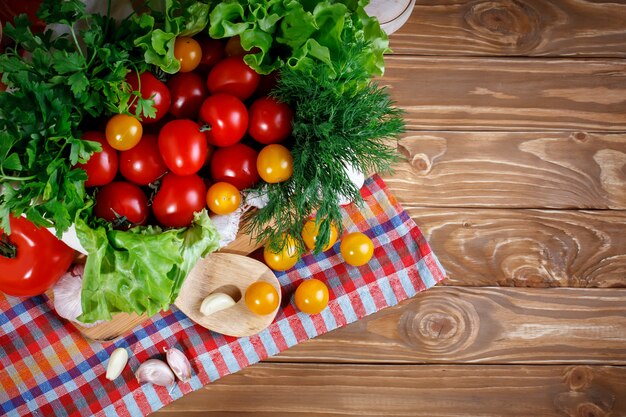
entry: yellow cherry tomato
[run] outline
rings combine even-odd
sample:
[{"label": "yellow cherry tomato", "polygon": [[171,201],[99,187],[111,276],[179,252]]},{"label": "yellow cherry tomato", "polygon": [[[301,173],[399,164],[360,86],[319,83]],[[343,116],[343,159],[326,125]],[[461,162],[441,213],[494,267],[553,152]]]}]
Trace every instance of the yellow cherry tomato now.
[{"label": "yellow cherry tomato", "polygon": [[299,310],[308,314],[315,314],[319,313],[327,307],[329,299],[329,292],[327,286],[322,281],[315,279],[308,279],[301,283],[296,290],[295,295],[295,303]]},{"label": "yellow cherry tomato", "polygon": [[200,44],[194,39],[190,37],[178,37],[175,42],[174,47],[174,56],[180,63],[180,67],[179,72],[184,73],[193,71],[200,63],[202,56],[202,50]]},{"label": "yellow cherry tomato", "polygon": [[347,263],[353,266],[360,266],[368,263],[372,256],[374,251],[373,243],[371,239],[361,232],[354,232],[345,236],[342,240],[340,247],[340,251],[346,263]]},{"label": "yellow cherry tomato", "polygon": [[249,286],[246,290],[244,298],[247,306],[252,312],[258,315],[266,315],[272,313],[279,306],[279,296],[277,291],[270,283],[263,281],[257,281]]},{"label": "yellow cherry tomato", "polygon": [[259,153],[257,159],[257,170],[261,178],[268,183],[279,183],[287,180],[293,175],[293,158],[290,151],[285,146],[278,144],[271,144],[264,147]]},{"label": "yellow cherry tomato", "polygon": [[232,213],[240,206],[241,200],[241,195],[238,189],[233,185],[226,182],[217,182],[209,187],[206,198],[208,208],[214,213],[219,215],[223,215]]},{"label": "yellow cherry tomato", "polygon": [[123,114],[119,114],[112,116],[107,123],[105,131],[106,139],[110,146],[117,150],[123,151],[131,149],[138,144],[141,139],[143,132],[142,123],[134,117]]},{"label": "yellow cherry tomato", "polygon": [[271,250],[269,244],[265,246],[263,254],[265,263],[272,269],[278,271],[283,271],[292,268],[297,262],[299,258],[298,249],[294,237],[288,236],[282,249],[277,252]]},{"label": "yellow cherry tomato", "polygon": [[[308,249],[313,250],[315,249],[315,247],[319,233],[320,225],[316,221],[316,219],[309,219],[305,224],[302,230],[302,237]],[[336,226],[331,223],[330,228],[330,238],[328,242],[322,249],[323,252],[329,249],[334,245],[337,240],[338,236],[338,230]]]}]

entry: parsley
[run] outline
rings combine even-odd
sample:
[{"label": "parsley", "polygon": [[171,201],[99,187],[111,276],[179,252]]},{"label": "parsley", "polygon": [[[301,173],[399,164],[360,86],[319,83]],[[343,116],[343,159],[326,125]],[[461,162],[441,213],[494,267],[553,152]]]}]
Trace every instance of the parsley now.
[{"label": "parsley", "polygon": [[10,232],[8,216],[25,214],[35,224],[48,227],[54,226],[59,235],[73,223],[77,210],[85,206],[86,195],[84,189],[85,171],[73,168],[78,163],[85,163],[93,152],[101,150],[98,143],[81,139],[81,131],[92,129],[94,119],[105,115],[128,112],[130,97],[140,100],[139,108],[145,116],[154,111],[151,100],[144,100],[124,81],[129,70],[142,71],[149,67],[142,59],[140,49],[133,50],[133,40],[138,33],[139,25],[128,25],[124,29],[116,30],[116,24],[109,17],[88,14],[80,0],[61,1],[45,0],[39,11],[39,16],[47,22],[67,25],[68,34],[53,39],[51,32],[33,34],[26,15],[17,16],[12,23],[7,23],[3,33],[14,42],[0,57],[0,74],[9,91],[0,93],[0,227]]}]

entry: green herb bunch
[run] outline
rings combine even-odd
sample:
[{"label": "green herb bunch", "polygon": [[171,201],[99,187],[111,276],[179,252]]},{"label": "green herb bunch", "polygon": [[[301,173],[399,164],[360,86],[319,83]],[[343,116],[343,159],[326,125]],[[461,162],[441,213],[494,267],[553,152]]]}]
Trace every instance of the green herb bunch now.
[{"label": "green herb bunch", "polygon": [[360,193],[348,176],[347,169],[351,166],[363,173],[380,172],[390,172],[393,163],[397,158],[395,142],[404,129],[403,115],[400,109],[393,107],[393,103],[385,89],[370,81],[368,71],[360,64],[368,50],[365,41],[346,41],[332,71],[324,66],[315,67],[309,75],[286,65],[281,71],[277,87],[271,94],[280,101],[287,103],[294,108],[292,154],[294,161],[293,176],[286,182],[275,184],[266,184],[258,191],[267,194],[269,201],[265,207],[249,213],[245,219],[244,228],[260,240],[269,242],[275,250],[279,250],[286,241],[284,233],[295,237],[302,251],[304,244],[300,236],[302,226],[311,215],[315,215],[320,228],[316,243],[317,252],[329,242],[331,222],[341,229],[340,194],[358,203],[362,201]]}]

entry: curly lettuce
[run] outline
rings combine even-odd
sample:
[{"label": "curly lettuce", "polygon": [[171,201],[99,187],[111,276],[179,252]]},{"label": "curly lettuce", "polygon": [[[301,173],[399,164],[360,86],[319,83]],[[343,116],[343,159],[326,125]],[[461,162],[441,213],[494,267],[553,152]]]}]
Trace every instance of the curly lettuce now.
[{"label": "curly lettuce", "polygon": [[118,230],[111,230],[103,224],[95,223],[90,225],[79,216],[76,220],[76,231],[81,243],[88,253],[83,280],[81,299],[83,314],[77,319],[87,324],[99,320],[110,320],[113,313],[124,312],[146,313],[152,315],[161,310],[167,310],[177,297],[184,280],[197,261],[209,253],[218,249],[219,235],[205,209],[196,215],[191,227],[165,230],[157,226],[135,227],[126,231]]},{"label": "curly lettuce", "polygon": [[286,65],[294,69],[310,74],[316,65],[325,65],[332,76],[336,75],[333,63],[344,47],[346,41],[361,41],[366,45],[362,55],[364,58],[361,64],[370,76],[382,76],[384,71],[384,63],[383,54],[389,51],[388,38],[376,19],[367,15],[364,9],[369,0],[328,0],[319,2],[303,0],[271,0],[267,1],[255,0],[227,0],[217,4],[210,14],[209,36],[217,39],[230,37],[238,35],[245,50],[253,52],[246,55],[244,59],[249,66],[261,74],[267,74]]}]

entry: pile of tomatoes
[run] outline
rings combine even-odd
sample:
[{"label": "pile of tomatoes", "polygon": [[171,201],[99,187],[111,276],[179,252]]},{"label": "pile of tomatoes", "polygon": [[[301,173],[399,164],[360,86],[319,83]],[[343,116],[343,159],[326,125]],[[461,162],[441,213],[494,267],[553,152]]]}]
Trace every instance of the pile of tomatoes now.
[{"label": "pile of tomatoes", "polygon": [[[82,138],[100,143],[103,151],[93,154],[87,163],[77,166],[87,172],[86,188],[94,188],[94,215],[125,229],[135,225],[158,224],[165,227],[187,227],[193,221],[194,213],[208,207],[212,213],[223,215],[234,212],[241,204],[241,190],[252,187],[260,181],[275,183],[287,180],[293,173],[293,161],[290,151],[284,144],[291,134],[292,108],[267,96],[275,79],[271,76],[261,76],[245,64],[242,50],[235,37],[226,43],[206,37],[195,38],[181,37],[176,40],[174,53],[180,64],[180,71],[163,82],[149,72],[128,74],[127,81],[144,99],[152,99],[155,112],[141,120],[128,114],[116,114],[107,121],[104,131],[87,131]],[[135,114],[140,101],[133,95],[130,108],[131,114]]]}]

